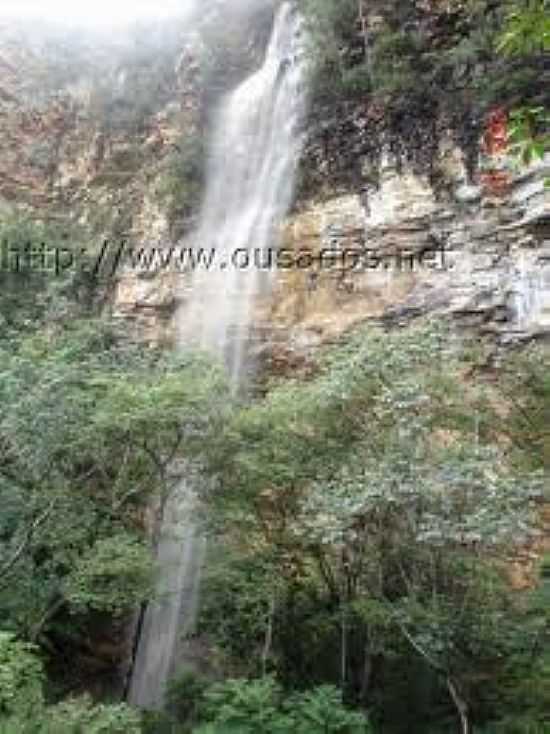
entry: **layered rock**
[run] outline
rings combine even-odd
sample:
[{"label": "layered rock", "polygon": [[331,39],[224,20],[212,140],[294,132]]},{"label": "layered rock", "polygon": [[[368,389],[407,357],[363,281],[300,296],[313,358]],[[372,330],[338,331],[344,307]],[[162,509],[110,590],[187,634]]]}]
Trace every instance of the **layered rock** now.
[{"label": "layered rock", "polygon": [[399,173],[386,163],[379,188],[312,202],[288,220],[282,246],[294,254],[291,267],[279,270],[269,322],[274,332],[274,339],[299,353],[340,335],[350,327],[368,319],[395,323],[428,313],[449,317],[503,343],[550,335],[550,192],[544,188],[544,178],[550,174],[550,158],[519,174],[510,173],[506,190],[494,192],[481,175],[478,185],[467,184],[463,170],[455,166],[453,195],[441,197],[423,177],[407,172]]},{"label": "layered rock", "polygon": [[[319,345],[337,338],[350,328],[369,319],[390,324],[429,314],[451,319],[502,344],[550,335],[550,193],[544,187],[544,178],[550,174],[550,160],[511,176],[507,190],[496,193],[483,182],[468,185],[463,176],[455,175],[453,195],[442,198],[422,176],[397,171],[388,164],[382,172],[380,188],[364,192],[350,193],[313,201],[287,219],[278,256],[264,260],[274,266],[278,262],[271,299],[258,305],[256,331],[257,349],[277,372],[304,368]],[[146,320],[148,338],[153,341],[170,341],[173,328],[171,316],[177,304],[175,294],[182,274],[171,272],[129,274],[119,282],[116,299],[117,310]]]},{"label": "layered rock", "polygon": [[[461,154],[451,147],[440,152],[440,186],[417,172],[397,171],[387,160],[375,175],[355,148],[357,136],[341,140],[336,151],[319,145],[317,120],[305,157],[315,168],[313,186],[285,227],[282,247],[293,255],[276,271],[273,302],[258,307],[257,335],[261,345],[289,364],[301,364],[312,348],[366,319],[398,321],[430,312],[450,317],[504,342],[546,335],[550,327],[549,204],[542,179],[549,174],[549,161],[520,173],[508,170],[506,162],[486,156],[476,181],[469,181]],[[23,28],[0,27],[0,114],[4,131],[0,143],[0,205],[29,210],[32,216],[73,220],[90,231],[99,250],[104,236],[150,247],[176,241],[192,223],[193,208],[177,207],[180,191],[169,191],[171,162],[178,166],[178,151],[204,137],[204,63],[214,52],[199,35],[176,28],[124,40],[79,38],[70,40],[57,36],[31,38]],[[148,341],[170,342],[180,274],[174,272],[120,272],[114,288],[114,312],[137,322]],[[227,77],[233,80],[252,62],[263,41],[258,30]],[[356,103],[342,123],[367,132],[370,123],[361,103]],[[354,176],[333,178],[331,171],[344,169],[355,155]],[[136,79],[136,68],[149,69],[148,84]],[[145,108],[139,107],[138,90],[144,93]],[[342,162],[325,158],[330,153]]]},{"label": "layered rock", "polygon": [[201,54],[193,39],[180,29],[155,28],[119,38],[90,35],[65,34],[59,29],[46,30],[6,24],[0,28],[0,67],[3,71],[0,99],[0,117],[2,121],[0,198],[18,208],[27,208],[33,216],[66,217],[91,226],[94,233],[108,232],[116,219],[129,229],[154,186],[154,179],[161,171],[160,163],[182,136],[195,134],[200,120],[200,99],[194,58]]}]

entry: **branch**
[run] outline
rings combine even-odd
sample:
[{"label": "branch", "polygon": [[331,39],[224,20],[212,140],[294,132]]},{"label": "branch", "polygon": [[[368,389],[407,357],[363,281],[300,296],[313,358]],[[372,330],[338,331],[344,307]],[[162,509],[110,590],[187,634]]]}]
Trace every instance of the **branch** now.
[{"label": "branch", "polygon": [[266,630],[264,646],[262,654],[262,668],[263,676],[266,676],[267,670],[267,664],[271,651],[273,636],[274,619],[275,615],[276,607],[275,592],[270,600],[268,613]]},{"label": "branch", "polygon": [[[44,513],[37,518],[31,525],[27,531],[26,535],[20,545],[12,556],[0,569],[0,577],[5,581],[7,576],[18,562],[32,540],[34,534],[38,529],[42,525],[48,520],[53,510],[57,500],[54,499]],[[0,582],[0,588],[2,586]]]},{"label": "branch", "polygon": [[409,632],[404,624],[399,620],[394,613],[394,618],[400,630],[406,639],[411,645],[426,661],[434,670],[447,677],[447,672],[414,638]]},{"label": "branch", "polygon": [[45,626],[57,613],[61,609],[65,603],[65,599],[62,597],[58,597],[52,602],[36,625],[35,625],[30,634],[30,639],[32,643],[36,642]]}]

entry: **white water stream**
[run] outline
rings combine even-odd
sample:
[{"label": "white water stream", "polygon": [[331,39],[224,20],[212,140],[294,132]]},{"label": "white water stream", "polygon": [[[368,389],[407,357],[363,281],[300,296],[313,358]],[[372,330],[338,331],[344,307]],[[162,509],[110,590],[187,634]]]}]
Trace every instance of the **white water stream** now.
[{"label": "white water stream", "polygon": [[219,111],[214,130],[207,176],[207,190],[199,225],[193,244],[195,249],[216,250],[216,257],[212,269],[200,268],[195,271],[189,300],[182,308],[179,321],[180,341],[184,344],[194,343],[225,358],[234,384],[239,384],[243,371],[252,310],[256,298],[269,283],[269,274],[256,266],[277,243],[278,230],[291,202],[296,164],[299,155],[300,139],[298,128],[304,105],[305,89],[300,18],[286,2],[279,10],[263,66],[225,99]]},{"label": "white water stream", "polygon": [[[255,266],[277,243],[281,223],[291,204],[296,167],[300,150],[300,121],[305,108],[306,96],[301,19],[289,3],[283,3],[276,16],[270,42],[261,68],[224,99],[216,116],[209,157],[205,198],[198,227],[193,239],[193,248],[216,249],[216,259],[211,269],[196,269],[190,291],[178,314],[179,346],[196,345],[225,359],[235,389],[242,383],[247,367],[247,347],[255,301],[269,286],[270,274]],[[193,651],[183,638],[193,633],[199,606],[200,577],[205,553],[205,542],[194,516],[192,486],[181,485],[166,506],[157,557],[160,572],[158,600],[148,606],[141,627],[128,698],[130,703],[145,708],[161,708],[166,682],[177,668],[194,667]]]}]

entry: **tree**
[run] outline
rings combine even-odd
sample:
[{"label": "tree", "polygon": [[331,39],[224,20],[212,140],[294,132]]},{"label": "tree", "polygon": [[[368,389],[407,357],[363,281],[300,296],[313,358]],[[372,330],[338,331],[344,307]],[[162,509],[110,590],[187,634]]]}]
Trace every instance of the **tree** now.
[{"label": "tree", "polygon": [[[249,647],[248,658],[261,662],[267,646],[270,664],[292,685],[316,675],[337,683],[349,698],[365,706],[372,700],[375,671],[385,659],[413,654],[443,682],[465,733],[471,729],[471,708],[478,695],[476,676],[500,666],[523,637],[514,631],[519,620],[500,572],[514,547],[529,543],[536,524],[536,505],[542,495],[543,477],[518,469],[506,459],[505,447],[490,441],[478,412],[476,390],[466,391],[458,378],[463,369],[460,343],[438,327],[431,326],[391,334],[366,330],[326,357],[317,379],[274,388],[265,399],[242,410],[213,444],[209,470],[220,473],[219,485],[207,493],[213,527],[233,550],[243,573],[254,572],[254,594],[223,590],[223,578],[214,598],[220,615],[207,604],[210,631],[216,636],[216,622],[224,631],[229,625],[219,615],[242,627],[238,643]],[[231,649],[231,634],[223,641]]]},{"label": "tree", "polygon": [[129,534],[119,534],[108,538],[100,539],[78,559],[67,580],[64,590],[65,599],[75,609],[106,611],[116,616],[137,607],[153,595],[153,570],[150,549]]},{"label": "tree", "polygon": [[501,404],[505,406],[505,412],[494,410],[490,416],[492,431],[497,435],[502,435],[509,445],[509,451],[512,460],[521,466],[547,472],[550,467],[550,378],[547,367],[548,359],[548,351],[544,344],[532,344],[518,352],[507,356],[502,362],[497,390]]},{"label": "tree", "polygon": [[[525,58],[533,54],[543,55],[550,50],[550,17],[545,0],[531,0],[524,4],[519,4],[510,11],[506,19],[505,26],[497,41],[497,50],[505,56]],[[510,134],[512,152],[522,164],[528,165],[533,161],[543,158],[550,149],[550,115],[545,105],[519,107],[512,112]]]},{"label": "tree", "polygon": [[149,595],[151,587],[151,549],[146,547],[143,514],[154,503],[160,513],[170,491],[182,478],[176,460],[179,456],[191,461],[200,455],[205,431],[223,417],[227,403],[223,372],[203,359],[189,354],[168,356],[127,343],[109,323],[92,321],[54,331],[13,340],[9,349],[0,346],[0,397],[3,408],[0,420],[0,494],[3,510],[0,520],[0,607],[5,627],[55,652],[66,636],[84,641],[86,625],[98,611],[118,618]]},{"label": "tree", "polygon": [[44,670],[33,646],[17,640],[15,636],[0,630],[0,720],[17,716],[32,716],[33,712],[43,705],[43,696],[42,685],[44,677]]},{"label": "tree", "polygon": [[[528,541],[530,523],[534,529],[534,504],[529,508],[529,498],[540,492],[540,486],[499,471],[501,457],[477,451],[443,452],[433,457],[407,455],[407,445],[401,451],[356,473],[347,467],[342,477],[328,485],[321,482],[309,496],[295,528],[299,538],[320,559],[339,594],[345,619],[357,612],[370,628],[369,639],[377,639],[379,650],[388,634],[397,632],[444,681],[460,715],[464,734],[470,731],[468,691],[472,679],[510,652],[510,638],[515,620],[502,582],[485,559],[500,556],[504,559],[513,545]],[[343,647],[347,633],[343,627]],[[344,660],[349,652],[342,650]]]},{"label": "tree", "polygon": [[371,730],[367,720],[362,714],[350,711],[344,707],[338,690],[329,686],[324,686],[308,692],[284,698],[282,690],[272,677],[250,681],[234,679],[212,686],[205,695],[204,718],[208,723],[195,730],[196,734],[229,734],[233,732],[241,734],[281,734],[292,731],[298,734],[368,734]]}]

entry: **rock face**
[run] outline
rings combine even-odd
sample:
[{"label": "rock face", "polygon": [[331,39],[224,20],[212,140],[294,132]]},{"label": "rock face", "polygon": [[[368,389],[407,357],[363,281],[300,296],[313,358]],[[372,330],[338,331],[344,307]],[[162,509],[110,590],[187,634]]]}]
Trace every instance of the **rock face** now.
[{"label": "rock face", "polygon": [[200,51],[193,37],[185,34],[182,29],[152,28],[119,38],[96,35],[63,34],[61,30],[0,24],[0,117],[2,121],[0,199],[20,209],[25,206],[34,216],[44,215],[66,217],[89,227],[93,233],[133,230],[147,236],[160,228],[150,200],[163,170],[163,161],[184,138],[196,135],[200,119],[200,91],[198,87],[196,66]]},{"label": "rock face", "polygon": [[355,324],[368,319],[397,322],[430,313],[453,318],[462,325],[476,328],[481,333],[491,335],[501,343],[550,335],[550,192],[544,189],[544,177],[550,175],[550,159],[519,174],[510,174],[506,190],[495,192],[481,173],[478,185],[467,185],[460,165],[455,164],[453,194],[442,197],[421,176],[395,170],[386,162],[378,189],[311,202],[291,218],[284,233],[284,246],[291,254],[279,269],[275,294],[268,320],[277,343],[290,334],[289,348],[298,354],[328,339],[333,339]]},{"label": "rock face", "polygon": [[[469,181],[462,155],[449,145],[437,162],[444,185],[435,186],[417,172],[395,169],[387,159],[375,174],[361,157],[355,135],[337,140],[337,147],[318,144],[323,120],[310,122],[314,131],[304,157],[313,183],[285,227],[272,302],[257,305],[258,346],[272,361],[298,369],[317,345],[338,336],[353,325],[368,319],[397,322],[427,313],[448,316],[503,343],[547,335],[550,329],[550,193],[544,190],[544,177],[550,175],[550,160],[519,174],[494,150],[484,158],[476,181]],[[22,210],[36,217],[75,223],[85,229],[97,251],[105,239],[150,249],[178,241],[192,225],[201,193],[200,163],[208,117],[207,102],[253,67],[270,21],[266,14],[243,46],[235,27],[230,46],[231,68],[217,69],[217,83],[206,89],[205,69],[217,64],[216,17],[199,32],[179,27],[153,29],[122,39],[66,38],[56,33],[31,35],[23,28],[0,26],[0,119],[3,127],[0,142],[0,211]],[[114,311],[149,342],[171,343],[174,317],[182,275],[167,268],[118,268],[112,287]],[[367,130],[369,122],[359,102],[350,108],[341,124]],[[340,174],[356,160],[348,180]]]},{"label": "rock face", "polygon": [[[173,273],[157,272],[154,267],[135,267],[130,258],[116,262],[118,247],[125,244],[125,251],[163,247],[179,241],[191,227],[201,198],[205,142],[209,117],[222,95],[256,67],[265,47],[275,3],[245,4],[238,13],[227,14],[227,0],[217,0],[190,18],[133,27],[113,36],[96,31],[67,31],[55,26],[42,27],[0,20],[0,218],[25,218],[58,224],[66,235],[60,246],[75,243],[76,262],[85,252],[85,268],[98,273],[104,287],[100,293],[111,292],[114,312],[147,341],[164,344],[170,341],[170,321],[178,288]],[[109,242],[109,260],[101,261],[104,242]]]},{"label": "rock face", "polygon": [[[544,178],[550,175],[550,160],[533,165],[530,169],[510,175],[505,190],[495,191],[481,172],[478,183],[469,185],[456,154],[452,166],[453,185],[451,194],[441,195],[424,177],[408,172],[398,172],[386,163],[377,189],[337,194],[308,202],[288,219],[284,229],[278,264],[271,301],[258,304],[256,334],[258,349],[269,369],[283,372],[303,369],[319,345],[337,338],[348,329],[367,320],[397,324],[428,313],[447,318],[503,344],[550,335],[550,192],[544,188]],[[141,278],[133,274],[119,283],[116,300],[118,311],[147,320],[146,331],[152,341],[170,341],[173,328],[171,317],[178,274],[158,273],[156,277]]]}]

